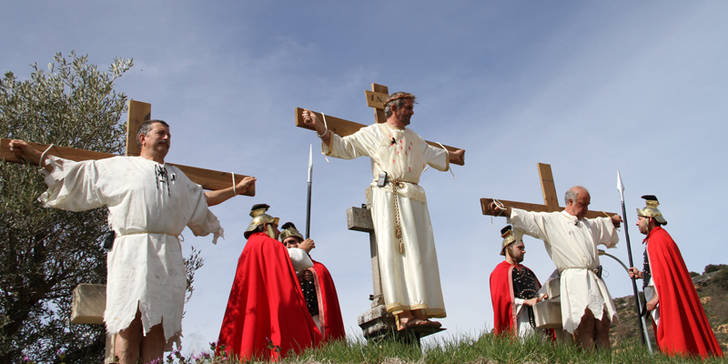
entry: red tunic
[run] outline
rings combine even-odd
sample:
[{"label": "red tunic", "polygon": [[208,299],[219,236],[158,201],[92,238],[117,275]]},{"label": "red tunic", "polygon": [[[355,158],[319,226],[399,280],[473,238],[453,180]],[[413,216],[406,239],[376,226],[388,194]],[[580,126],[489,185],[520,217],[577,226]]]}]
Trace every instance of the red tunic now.
[{"label": "red tunic", "polygon": [[645,240],[649,257],[650,269],[659,299],[659,325],[656,330],[657,341],[661,350],[667,354],[699,355],[704,358],[710,355],[722,356],[722,351],[709,324],[702,305],[699,299],[692,280],[677,246],[667,232],[659,226],[652,229]]},{"label": "red tunic", "polygon": [[316,284],[319,307],[319,317],[322,329],[323,341],[345,339],[345,332],[337,294],[334,282],[327,268],[321,263],[313,260],[314,265],[312,269],[314,274]]},{"label": "red tunic", "polygon": [[228,354],[238,356],[242,362],[251,358],[256,358],[277,360],[292,350],[297,353],[320,342],[321,336],[306,308],[305,302],[286,248],[279,241],[272,239],[263,233],[255,233],[250,236],[240,256],[226,311],[223,320],[218,341],[218,350],[224,349]]}]

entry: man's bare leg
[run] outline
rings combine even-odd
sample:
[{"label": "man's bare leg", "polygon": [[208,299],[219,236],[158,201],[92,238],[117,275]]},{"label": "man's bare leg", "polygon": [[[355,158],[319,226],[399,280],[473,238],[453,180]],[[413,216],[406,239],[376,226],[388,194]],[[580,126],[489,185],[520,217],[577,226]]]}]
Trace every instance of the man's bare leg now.
[{"label": "man's bare leg", "polygon": [[606,310],[603,313],[602,319],[596,322],[596,340],[597,348],[602,349],[609,349],[611,348],[609,336],[609,332],[611,323],[610,319]]},{"label": "man's bare leg", "polygon": [[583,349],[587,350],[591,350],[594,348],[596,324],[596,320],[591,312],[587,307],[579,325],[574,333],[576,341],[581,345]]},{"label": "man's bare leg", "polygon": [[148,363],[156,359],[162,359],[164,351],[165,341],[162,323],[153,326],[147,334],[142,337],[141,353],[142,359],[142,363]]},{"label": "man's bare leg", "polygon": [[122,330],[116,335],[115,348],[115,354],[119,360],[119,364],[135,364],[138,362],[141,343],[142,331],[142,325],[139,310],[137,314],[130,324],[126,329]]}]

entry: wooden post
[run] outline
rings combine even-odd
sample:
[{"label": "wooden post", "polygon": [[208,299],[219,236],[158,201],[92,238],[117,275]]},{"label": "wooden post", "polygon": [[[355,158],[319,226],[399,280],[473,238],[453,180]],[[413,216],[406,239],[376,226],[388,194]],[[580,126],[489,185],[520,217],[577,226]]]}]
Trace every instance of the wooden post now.
[{"label": "wooden post", "polygon": [[434,328],[430,326],[423,326],[407,330],[403,332],[397,331],[394,317],[386,309],[383,296],[377,245],[370,211],[363,203],[362,207],[350,207],[346,212],[348,229],[368,233],[370,242],[370,253],[372,269],[373,293],[368,297],[371,301],[371,308],[358,317],[358,323],[363,332],[363,336],[369,341],[376,341],[389,338],[408,343],[419,345],[419,340],[423,337],[445,330],[444,328]]}]

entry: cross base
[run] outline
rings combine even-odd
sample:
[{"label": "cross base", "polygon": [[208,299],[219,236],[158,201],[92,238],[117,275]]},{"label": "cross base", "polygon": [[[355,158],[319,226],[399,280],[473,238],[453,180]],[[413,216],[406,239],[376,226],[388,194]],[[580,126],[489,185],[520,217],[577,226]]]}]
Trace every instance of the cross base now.
[{"label": "cross base", "polygon": [[376,342],[384,340],[392,340],[408,344],[420,346],[420,338],[445,330],[444,328],[437,328],[430,326],[421,326],[407,329],[400,331],[396,330],[395,320],[392,314],[387,312],[384,305],[379,305],[372,308],[358,317],[358,323],[362,330],[365,338],[369,342]]}]

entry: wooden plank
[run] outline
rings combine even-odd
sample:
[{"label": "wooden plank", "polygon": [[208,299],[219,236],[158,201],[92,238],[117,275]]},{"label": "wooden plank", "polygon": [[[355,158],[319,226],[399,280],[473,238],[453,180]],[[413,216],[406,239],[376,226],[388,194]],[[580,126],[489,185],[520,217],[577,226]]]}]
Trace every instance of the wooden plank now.
[{"label": "wooden plank", "polygon": [[[207,190],[215,190],[232,186],[232,174],[229,172],[223,172],[200,168],[182,165],[178,164],[168,163],[179,168],[194,182],[200,185]],[[114,154],[90,151],[70,147],[54,146],[52,150],[52,154],[59,157],[75,161],[90,160],[97,160],[117,156]],[[2,138],[0,141],[0,160],[8,162],[21,163],[29,163],[27,160],[18,159],[14,153],[9,150],[9,139]],[[46,149],[48,145],[29,142],[32,147],[41,152]],[[255,185],[243,195],[255,196]],[[236,181],[240,181],[247,176],[239,174],[235,174]]]},{"label": "wooden plank", "polygon": [[558,206],[558,198],[556,192],[555,185],[550,164],[538,163],[538,167],[544,201],[544,204],[548,206]]},{"label": "wooden plank", "polygon": [[126,151],[126,156],[138,156],[140,153],[140,147],[139,147],[136,139],[136,135],[141,124],[145,121],[151,119],[151,104],[130,99],[127,104],[128,108]]},{"label": "wooden plank", "polygon": [[365,90],[366,98],[367,102],[367,106],[372,107],[376,109],[384,109],[386,100],[390,96],[386,93],[383,93]]},{"label": "wooden plank", "polygon": [[[328,129],[340,136],[346,136],[354,133],[366,125],[350,121],[326,114],[326,120]],[[315,130],[311,127],[304,125],[302,116],[303,108],[296,107],[295,110],[295,126],[311,130]],[[458,148],[443,144],[443,146],[451,152],[454,152]],[[427,141],[428,144],[439,148],[440,144],[431,141]],[[323,114],[314,111],[318,118],[323,121]],[[464,163],[454,163],[460,165],[464,165]]]},{"label": "wooden plank", "polygon": [[[381,94],[386,94],[385,101],[389,94],[387,86],[375,83],[372,83],[371,88],[373,92]],[[386,122],[386,115],[384,111],[384,105],[380,108],[375,108],[375,121],[378,123],[382,123]]]},{"label": "wooden plank", "polygon": [[[506,200],[498,199],[505,207],[517,208],[535,212],[551,212],[563,210],[563,207],[555,206],[550,206]],[[495,199],[489,198],[481,198],[480,201],[483,215],[496,216],[503,216],[503,211],[490,209],[490,204]],[[612,212],[595,211],[589,210],[586,216],[587,218],[606,217],[617,214]]]}]

